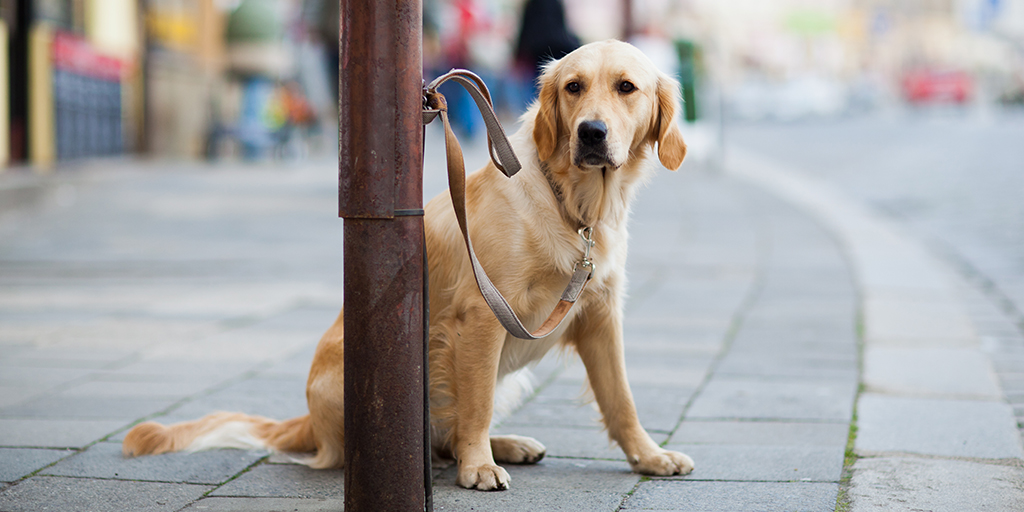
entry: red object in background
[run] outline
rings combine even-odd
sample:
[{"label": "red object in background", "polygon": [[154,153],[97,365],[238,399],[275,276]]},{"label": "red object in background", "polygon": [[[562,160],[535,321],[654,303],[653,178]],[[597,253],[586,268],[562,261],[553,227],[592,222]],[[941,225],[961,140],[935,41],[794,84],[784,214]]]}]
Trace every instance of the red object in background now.
[{"label": "red object in background", "polygon": [[970,99],[973,91],[973,82],[971,77],[968,73],[961,71],[916,70],[907,73],[903,76],[901,87],[905,99],[914,103],[937,102],[947,102],[964,103]]},{"label": "red object in background", "polygon": [[52,45],[53,61],[55,68],[98,79],[115,82],[121,79],[123,64],[119,59],[99,53],[85,39],[63,32],[55,32]]}]

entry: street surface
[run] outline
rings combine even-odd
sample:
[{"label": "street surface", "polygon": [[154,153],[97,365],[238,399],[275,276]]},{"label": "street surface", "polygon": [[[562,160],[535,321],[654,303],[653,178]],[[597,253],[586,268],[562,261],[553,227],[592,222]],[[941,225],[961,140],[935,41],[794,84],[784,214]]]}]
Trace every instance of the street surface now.
[{"label": "street surface", "polygon": [[991,281],[1011,302],[1020,322],[1024,322],[1024,215],[1024,110],[981,114],[969,111],[943,110],[902,111],[845,119],[779,123],[738,123],[727,128],[727,144],[741,147],[790,165],[797,170],[822,179],[906,227],[912,233]]},{"label": "street surface", "polygon": [[[573,354],[551,354],[535,368],[536,390],[518,410],[496,422],[494,432],[534,436],[547,445],[549,455],[537,465],[509,466],[511,490],[487,494],[455,487],[453,465],[434,467],[434,510],[578,511],[677,510],[697,511],[1024,510],[1024,455],[1010,402],[1024,394],[1019,332],[989,290],[963,278],[925,249],[891,222],[828,190],[830,183],[856,197],[859,191],[831,174],[859,153],[815,149],[813,162],[780,129],[820,134],[821,126],[736,126],[734,159],[724,172],[693,158],[676,174],[658,168],[634,205],[625,324],[627,369],[641,421],[659,444],[691,454],[697,469],[686,477],[650,478],[631,473],[620,449],[610,445],[586,396],[585,373]],[[261,451],[225,450],[123,459],[119,443],[130,426],[146,419],[170,422],[192,419],[215,410],[235,410],[282,419],[305,414],[304,386],[315,343],[341,306],[341,222],[336,215],[336,172],[332,161],[246,166],[103,161],[65,170],[40,185],[37,200],[0,212],[0,511],[341,510],[344,496],[342,471],[315,471]],[[428,133],[424,194],[429,198],[446,187],[438,129]],[[875,120],[830,125],[845,134],[871,137]],[[464,143],[470,168],[483,164],[487,152],[480,140]],[[898,181],[878,185],[899,198]]]},{"label": "street surface", "polygon": [[782,123],[738,123],[728,126],[727,147],[743,148],[788,166],[795,171],[824,181],[888,218],[937,253],[971,281],[996,308],[975,302],[975,323],[986,349],[990,351],[1024,431],[1024,234],[1024,110],[985,111],[933,108],[902,110],[850,118]]}]

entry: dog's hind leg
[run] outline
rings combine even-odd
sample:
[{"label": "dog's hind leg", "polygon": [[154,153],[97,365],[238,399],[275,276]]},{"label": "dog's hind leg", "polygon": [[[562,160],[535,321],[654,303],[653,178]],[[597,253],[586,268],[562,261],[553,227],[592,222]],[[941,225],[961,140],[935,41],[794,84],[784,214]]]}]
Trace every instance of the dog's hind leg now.
[{"label": "dog's hind leg", "polygon": [[531,464],[539,462],[546,454],[546,447],[535,439],[529,437],[513,435],[492,435],[489,440],[494,459],[498,462],[516,464]]},{"label": "dog's hind leg", "polygon": [[344,466],[344,356],[343,311],[323,336],[316,349],[307,383],[306,393],[310,414],[310,420],[316,443],[317,454],[312,458],[301,462],[315,468],[338,468]]},{"label": "dog's hind leg", "polygon": [[124,456],[137,456],[186,450],[192,451],[216,448],[268,449],[283,452],[318,452],[314,456],[295,460],[315,468],[343,467],[344,460],[343,317],[340,313],[334,324],[323,336],[317,348],[307,383],[307,398],[310,414],[284,421],[237,413],[217,412],[196,420],[165,426],[155,422],[140,423],[125,435],[122,448]]},{"label": "dog's hind leg", "polygon": [[449,384],[454,398],[454,416],[452,446],[458,465],[457,484],[463,487],[484,490],[503,490],[508,488],[510,479],[508,473],[495,463],[489,435],[489,429],[493,412],[493,403],[500,358],[505,332],[481,298],[475,304],[462,306],[455,319],[452,357],[456,358]]}]

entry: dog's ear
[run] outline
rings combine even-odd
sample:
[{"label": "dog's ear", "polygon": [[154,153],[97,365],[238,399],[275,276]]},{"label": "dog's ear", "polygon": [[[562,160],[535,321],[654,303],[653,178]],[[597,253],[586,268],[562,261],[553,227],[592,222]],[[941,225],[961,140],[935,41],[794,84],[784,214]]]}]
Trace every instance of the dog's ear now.
[{"label": "dog's ear", "polygon": [[677,81],[667,76],[663,76],[658,79],[657,96],[657,103],[654,127],[654,132],[657,136],[658,154],[661,163],[667,168],[674,171],[679,168],[685,157],[687,148],[675,116],[681,104],[680,86]]},{"label": "dog's ear", "polygon": [[558,143],[558,107],[557,102],[559,89],[557,85],[557,73],[556,69],[557,61],[552,61],[546,65],[544,71],[539,79],[540,89],[538,100],[538,108],[534,123],[533,136],[540,161],[546,161],[553,155]]}]

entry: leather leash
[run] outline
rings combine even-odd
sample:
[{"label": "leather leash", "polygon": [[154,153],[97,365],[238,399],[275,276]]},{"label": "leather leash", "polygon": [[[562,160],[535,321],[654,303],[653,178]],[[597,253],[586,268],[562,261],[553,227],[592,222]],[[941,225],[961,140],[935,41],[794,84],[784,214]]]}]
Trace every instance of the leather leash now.
[{"label": "leather leash", "polygon": [[504,328],[517,339],[541,339],[553,332],[562,322],[580,296],[593,275],[594,265],[588,256],[594,244],[591,227],[580,228],[579,232],[584,244],[584,257],[573,266],[573,274],[558,303],[548,317],[538,329],[532,332],[526,329],[507,301],[488,278],[474,252],[468,230],[465,201],[465,168],[462,150],[450,124],[446,99],[437,90],[440,85],[449,80],[454,80],[470,93],[482,115],[488,132],[488,149],[491,160],[500,171],[510,178],[520,170],[521,166],[493,110],[490,94],[482,79],[468,70],[454,69],[437,78],[424,88],[423,122],[428,125],[435,117],[440,117],[445,130],[445,141],[449,187],[453,205],[468,252],[477,284],[486,302]]}]

